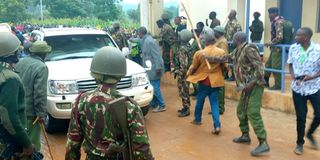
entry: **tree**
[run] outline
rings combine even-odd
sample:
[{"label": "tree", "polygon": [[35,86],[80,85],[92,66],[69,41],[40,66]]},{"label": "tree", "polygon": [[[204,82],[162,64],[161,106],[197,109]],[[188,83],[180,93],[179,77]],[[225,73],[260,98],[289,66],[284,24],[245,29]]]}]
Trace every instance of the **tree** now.
[{"label": "tree", "polygon": [[169,19],[173,19],[175,17],[179,15],[179,8],[176,6],[169,6],[171,7],[164,8],[164,13],[167,13],[169,17]]},{"label": "tree", "polygon": [[24,20],[29,18],[29,14],[27,14],[26,7],[22,1],[20,0],[1,0],[0,7],[0,21],[3,22],[13,22],[17,23],[19,22],[23,22]]},{"label": "tree", "polygon": [[137,8],[138,9],[131,9],[127,11],[127,14],[128,16],[133,22],[138,23],[140,22],[140,3]]},{"label": "tree", "polygon": [[81,17],[85,17],[86,15],[86,13],[84,9],[83,3],[82,1],[74,0],[56,0],[54,1],[46,1],[45,3],[47,6],[51,16],[55,18],[70,18]]},{"label": "tree", "polygon": [[121,1],[119,0],[91,0],[93,1],[95,5],[94,10],[94,15],[98,18],[104,20],[111,20],[111,21],[119,19],[122,13],[122,10],[116,5]]}]

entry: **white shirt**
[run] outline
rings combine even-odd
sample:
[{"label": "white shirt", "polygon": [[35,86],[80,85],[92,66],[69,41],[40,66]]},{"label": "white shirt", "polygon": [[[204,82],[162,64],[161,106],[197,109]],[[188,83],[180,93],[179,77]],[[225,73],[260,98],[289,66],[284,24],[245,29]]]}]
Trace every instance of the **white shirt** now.
[{"label": "white shirt", "polygon": [[[299,44],[295,43],[290,48],[287,62],[288,64],[292,64],[294,75],[295,77],[307,75],[308,76],[313,76],[318,73],[320,72],[320,45],[311,42],[311,44],[307,50],[308,51],[304,51],[303,47]],[[304,81],[299,85],[296,84],[296,80],[293,80],[291,86],[293,91],[297,93],[299,93],[304,96],[315,94],[316,92],[320,90],[320,77],[311,80],[305,81]]]}]

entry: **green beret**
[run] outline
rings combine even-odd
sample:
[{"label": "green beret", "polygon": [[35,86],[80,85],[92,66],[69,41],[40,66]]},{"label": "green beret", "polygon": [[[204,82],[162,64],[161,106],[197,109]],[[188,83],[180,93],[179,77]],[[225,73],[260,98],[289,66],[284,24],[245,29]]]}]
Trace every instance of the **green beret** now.
[{"label": "green beret", "polygon": [[276,7],[272,7],[268,9],[268,12],[269,14],[274,13],[278,13],[279,11],[280,10]]},{"label": "green beret", "polygon": [[224,27],[220,26],[216,26],[216,28],[215,26],[213,30],[217,32],[224,33],[225,33],[225,31]]}]

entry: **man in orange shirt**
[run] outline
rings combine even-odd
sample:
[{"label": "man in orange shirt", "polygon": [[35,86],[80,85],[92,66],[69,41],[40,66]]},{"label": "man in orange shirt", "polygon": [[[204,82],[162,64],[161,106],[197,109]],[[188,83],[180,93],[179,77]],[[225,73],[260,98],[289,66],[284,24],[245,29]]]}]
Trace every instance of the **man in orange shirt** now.
[{"label": "man in orange shirt", "polygon": [[209,98],[212,114],[214,128],[212,132],[214,134],[219,134],[221,126],[220,125],[219,109],[218,100],[218,92],[220,88],[224,86],[224,78],[222,72],[222,67],[221,63],[212,63],[210,70],[207,66],[203,54],[210,56],[221,56],[225,55],[225,51],[219,48],[214,45],[215,41],[214,33],[211,28],[205,28],[203,32],[203,38],[205,42],[206,47],[202,50],[196,52],[193,58],[192,64],[189,69],[187,75],[188,76],[187,81],[194,83],[199,83],[199,90],[197,96],[197,100],[195,108],[195,114],[194,112],[195,119],[191,123],[198,125],[202,124],[201,123],[201,119],[203,106],[207,95]]}]

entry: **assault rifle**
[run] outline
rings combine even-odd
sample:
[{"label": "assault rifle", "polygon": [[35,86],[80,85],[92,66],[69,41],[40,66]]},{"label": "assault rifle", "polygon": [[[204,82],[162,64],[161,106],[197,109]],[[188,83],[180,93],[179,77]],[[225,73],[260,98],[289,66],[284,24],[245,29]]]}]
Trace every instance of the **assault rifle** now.
[{"label": "assault rifle", "polygon": [[125,103],[125,102],[129,101],[135,104],[137,103],[128,97],[121,97],[119,98],[118,98],[109,102],[111,112],[113,117],[112,117],[115,121],[120,127],[124,136],[126,139],[126,144],[127,148],[124,152],[123,150],[123,159],[126,160],[131,160],[135,159],[133,157],[131,137],[130,132],[128,126],[128,121],[127,116],[128,118],[127,111],[127,107]]},{"label": "assault rifle", "polygon": [[[0,123],[0,140],[5,144],[3,144],[5,148],[3,152],[1,153],[0,158],[0,159],[2,158],[5,160],[11,160],[11,158],[15,156],[16,153],[20,153],[22,152],[22,148],[16,141],[7,131]],[[42,160],[44,156],[39,152],[35,151],[33,153],[32,160]]]}]

